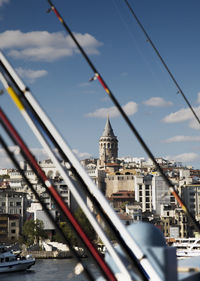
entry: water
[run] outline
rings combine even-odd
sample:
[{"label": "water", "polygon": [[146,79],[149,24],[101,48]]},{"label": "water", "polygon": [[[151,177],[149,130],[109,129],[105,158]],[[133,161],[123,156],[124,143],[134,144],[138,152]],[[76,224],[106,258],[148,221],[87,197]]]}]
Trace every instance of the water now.
[{"label": "water", "polygon": [[[45,259],[41,260],[36,260],[36,264],[33,266],[27,271],[21,272],[5,273],[1,273],[0,276],[0,281],[69,281],[67,280],[74,281],[80,281],[87,280],[87,279],[84,274],[83,274],[76,276],[73,274],[73,270],[77,263],[76,260],[72,259]],[[90,263],[92,262],[88,260],[85,261],[90,264],[89,266],[96,276],[97,273],[94,264]]]}]

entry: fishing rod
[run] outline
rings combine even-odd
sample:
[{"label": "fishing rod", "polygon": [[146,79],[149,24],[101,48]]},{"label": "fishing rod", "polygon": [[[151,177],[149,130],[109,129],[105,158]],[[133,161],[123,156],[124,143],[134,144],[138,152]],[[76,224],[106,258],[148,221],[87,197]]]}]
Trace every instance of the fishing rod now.
[{"label": "fishing rod", "polygon": [[149,42],[155,52],[166,70],[174,83],[178,89],[178,93],[180,93],[191,111],[193,114],[198,123],[200,124],[200,120],[195,111],[191,105],[188,99],[183,92],[180,86],[172,73],[166,63],[158,50],[148,34],[138,17],[136,15],[128,0],[124,0],[125,3],[141,29],[146,37],[147,38],[147,42]]},{"label": "fishing rod", "polygon": [[[110,223],[117,228],[117,234],[120,235],[124,242],[123,241],[122,247],[124,243],[131,254],[131,263],[138,266],[138,260],[140,261],[138,269],[141,271],[140,275],[142,274],[144,279],[147,279],[147,274],[143,272],[143,268],[140,267],[144,265],[148,268],[150,272],[153,272],[150,264],[146,258],[143,254],[141,250],[133,239],[116,214],[110,206],[105,198],[102,194],[96,187],[72,152],[58,133],[55,128],[39,106],[33,98],[29,90],[25,86],[14,70],[4,57],[2,53],[0,53],[0,59],[2,64],[6,67],[7,71],[6,76],[11,72],[12,77],[16,82],[18,87],[20,87],[21,93],[25,95],[29,100],[36,111],[40,112],[40,116],[42,115],[44,122],[47,126],[47,127],[52,129],[52,133],[57,140],[59,144],[63,147],[63,151],[68,154],[68,158],[70,159],[72,164],[77,168],[79,173],[84,180],[87,184],[90,189],[90,192],[98,199],[104,210],[108,215],[110,219]],[[106,242],[101,238],[108,250],[110,252]],[[16,104],[20,103],[15,100],[20,98],[18,96],[14,98]],[[111,253],[112,257],[114,258],[114,253]],[[9,86],[5,85],[3,86],[6,88]],[[22,107],[18,105],[18,109]],[[60,175],[64,176],[66,175],[62,175],[62,170]]]},{"label": "fishing rod", "polygon": [[[119,224],[119,220],[113,224],[113,217],[109,217],[105,211],[106,203],[109,208],[107,212],[110,214],[114,211],[112,210],[105,199],[96,187],[73,154],[69,147],[67,147],[63,140],[57,131],[55,127],[53,127],[51,122],[42,110],[37,102],[31,94],[25,87],[26,86],[21,87],[20,84],[23,83],[14,71],[12,67],[8,63],[4,56],[0,54],[5,67],[4,66],[4,71],[6,71],[6,75],[10,76],[10,72],[13,74],[11,78],[16,87],[20,86],[21,89],[17,90],[23,90],[23,99],[28,107],[28,111],[32,111],[34,115],[34,120],[36,117],[38,122],[50,139],[57,149],[61,156],[63,160],[68,163],[69,169],[73,174],[75,176],[76,180],[80,182],[81,186],[87,194],[91,201],[95,206],[95,208],[104,220],[104,221],[114,234],[117,240],[121,247],[124,251],[124,253],[134,267],[134,271],[138,271],[137,269],[140,265],[132,254],[132,253],[120,233],[121,228],[120,226],[117,230],[116,226],[117,222]],[[96,188],[98,193],[95,198],[90,191],[91,190],[93,194]],[[71,159],[69,159],[73,157],[76,162],[71,163]],[[66,151],[70,151],[68,157],[66,155]],[[89,191],[88,185],[92,186]],[[97,200],[96,197],[104,200]],[[146,275],[142,277],[146,280]],[[16,81],[18,81],[18,85],[16,85]],[[85,180],[81,177],[85,176]],[[138,273],[140,275],[141,268]],[[15,82],[13,77],[15,77]],[[9,68],[9,72],[7,71]]]},{"label": "fishing rod", "polygon": [[[80,266],[86,276],[88,280],[94,281],[97,279],[92,276],[92,275],[89,268],[80,257],[80,256],[71,244],[65,233],[64,233],[62,229],[54,218],[50,211],[46,206],[46,205],[34,188],[32,184],[27,177],[25,173],[21,168],[14,155],[9,149],[8,146],[0,135],[0,142],[2,146],[11,160],[15,167],[20,173],[24,179],[27,185],[31,190],[35,197],[41,205],[43,209],[48,217],[48,218],[54,226],[62,238],[63,240],[68,246],[71,252],[76,259],[78,263],[77,266]],[[6,130],[7,132],[7,127]]]},{"label": "fishing rod", "polygon": [[159,164],[156,160],[154,156],[149,148],[146,144],[133,124],[130,120],[125,112],[111,91],[108,87],[98,71],[97,70],[80,44],[77,40],[67,24],[66,23],[50,0],[47,0],[50,5],[50,10],[52,10],[55,14],[64,27],[71,37],[81,53],[86,60],[93,71],[94,73],[94,78],[98,79],[98,80],[117,108],[127,124],[132,132],[136,137],[143,148],[149,157],[153,162],[155,166],[160,173],[169,188],[170,191],[177,201],[194,226],[197,231],[200,232],[200,226],[191,213],[181,198],[178,194],[173,184],[168,178]]},{"label": "fishing rod", "polygon": [[[92,214],[81,196],[77,190],[74,184],[67,174],[65,169],[63,167],[60,162],[57,158],[42,134],[32,120],[34,117],[31,118],[25,108],[24,105],[12,87],[8,85],[6,80],[1,73],[0,78],[5,88],[8,92],[11,97],[18,108],[29,125],[44,148],[60,173],[61,176],[68,186],[77,202],[82,209],[85,214],[96,232],[99,236],[109,252],[113,258],[114,261],[127,280],[131,280],[130,274],[119,256],[109,240],[100,226]],[[20,95],[23,95],[23,92],[21,90]],[[6,77],[8,74],[6,72]]]},{"label": "fishing rod", "polygon": [[47,192],[53,197],[59,208],[64,215],[68,220],[73,228],[79,236],[84,244],[88,250],[104,276],[109,280],[118,281],[110,269],[87,236],[82,228],[69,209],[57,191],[40,167],[32,154],[28,148],[11,123],[3,112],[0,107],[0,114],[1,122],[4,128],[5,128],[9,135],[15,143],[15,144],[19,146],[24,157],[45,187]]}]

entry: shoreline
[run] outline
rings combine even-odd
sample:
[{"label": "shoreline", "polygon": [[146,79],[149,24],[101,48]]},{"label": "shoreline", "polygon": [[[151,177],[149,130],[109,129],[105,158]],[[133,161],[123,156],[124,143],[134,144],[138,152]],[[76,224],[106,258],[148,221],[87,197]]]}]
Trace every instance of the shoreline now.
[{"label": "shoreline", "polygon": [[[22,254],[24,256],[31,255],[33,258],[38,259],[72,259],[73,257],[72,253],[69,251],[23,251]],[[80,254],[81,259],[82,258],[86,258],[87,256],[83,254]]]}]

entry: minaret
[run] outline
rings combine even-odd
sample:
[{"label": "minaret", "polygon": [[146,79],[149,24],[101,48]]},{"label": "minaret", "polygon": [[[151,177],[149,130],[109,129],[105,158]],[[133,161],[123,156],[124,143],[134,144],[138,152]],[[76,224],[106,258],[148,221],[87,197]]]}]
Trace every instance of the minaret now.
[{"label": "minaret", "polygon": [[99,141],[99,166],[104,167],[106,163],[115,162],[118,156],[118,142],[117,138],[114,134],[112,127],[110,123],[109,117],[108,116],[107,120],[103,133]]}]

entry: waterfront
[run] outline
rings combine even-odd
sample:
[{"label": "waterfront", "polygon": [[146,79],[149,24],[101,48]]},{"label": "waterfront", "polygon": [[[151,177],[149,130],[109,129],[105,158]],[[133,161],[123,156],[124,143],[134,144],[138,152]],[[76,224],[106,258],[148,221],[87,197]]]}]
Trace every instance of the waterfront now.
[{"label": "waterfront", "polygon": [[[74,281],[80,281],[87,280],[84,274],[77,276],[73,275],[73,270],[76,264],[76,260],[72,259],[38,259],[40,260],[36,260],[36,264],[29,270],[25,272],[18,272],[6,274],[1,274],[0,276],[0,280],[3,281],[69,281],[67,280]],[[93,264],[88,259],[88,261],[91,265],[90,267],[96,275],[95,268]]]}]

